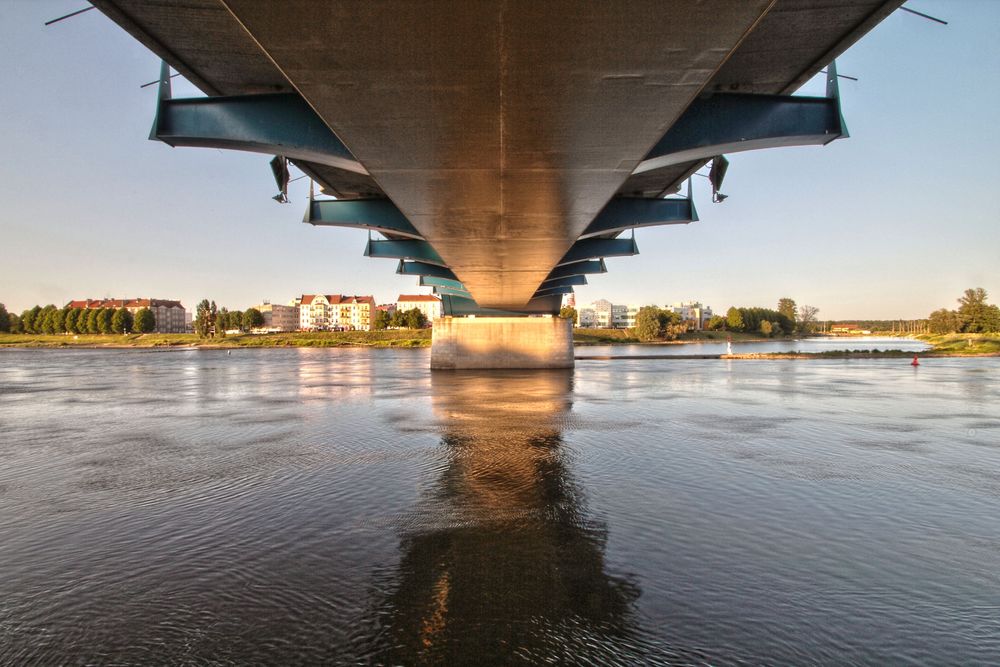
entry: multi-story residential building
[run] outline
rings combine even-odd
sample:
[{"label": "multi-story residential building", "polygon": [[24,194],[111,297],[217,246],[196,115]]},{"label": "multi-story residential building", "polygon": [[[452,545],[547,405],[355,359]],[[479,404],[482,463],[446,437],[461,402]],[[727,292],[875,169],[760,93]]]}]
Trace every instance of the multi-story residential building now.
[{"label": "multi-story residential building", "polygon": [[443,310],[441,299],[432,295],[399,295],[396,304],[396,312],[404,312],[416,308],[422,312],[429,323],[442,316]]},{"label": "multi-story residential building", "polygon": [[147,308],[153,313],[155,320],[154,333],[187,333],[190,320],[186,311],[180,302],[176,300],[152,299],[138,299],[107,299],[97,300],[87,299],[70,301],[66,307],[86,309],[112,308],[117,309],[124,308],[134,315],[143,308]]},{"label": "multi-story residential building", "polygon": [[594,326],[598,328],[611,328],[612,324],[612,308],[613,304],[608,300],[602,299],[592,303],[590,307],[594,310],[595,318]]},{"label": "multi-story residential building", "polygon": [[[578,310],[578,317],[577,326],[593,328],[633,328],[635,323],[639,310],[644,306],[636,304],[620,305],[603,299],[581,306]],[[682,302],[664,307],[666,310],[678,313],[683,321],[689,322],[691,327],[699,329],[704,328],[713,314],[710,308],[698,302]]]},{"label": "multi-story residential building", "polygon": [[706,326],[708,321],[713,315],[711,308],[705,306],[699,302],[693,301],[687,302],[678,302],[666,307],[666,309],[671,310],[681,316],[682,321],[690,323],[696,329],[702,329]]},{"label": "multi-story residential building", "polygon": [[372,328],[376,306],[372,296],[348,296],[336,294],[305,294],[292,301],[290,305],[299,307],[299,328],[306,331],[329,330],[368,330]]},{"label": "multi-story residential building", "polygon": [[635,316],[638,311],[638,306],[615,304],[603,299],[582,306],[578,311],[578,326],[596,328],[626,328],[634,325]]},{"label": "multi-story residential building", "polygon": [[254,307],[263,314],[264,320],[263,330],[269,332],[287,332],[299,330],[300,322],[299,306],[293,306],[274,304],[266,301]]}]

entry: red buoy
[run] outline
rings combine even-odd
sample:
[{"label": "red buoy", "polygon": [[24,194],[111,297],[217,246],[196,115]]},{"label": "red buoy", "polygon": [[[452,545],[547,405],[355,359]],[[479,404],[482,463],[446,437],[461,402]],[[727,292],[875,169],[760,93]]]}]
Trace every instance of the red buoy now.
[{"label": "red buoy", "polygon": [[912,366],[919,366],[918,356],[916,355],[914,355],[914,357],[911,363]]}]

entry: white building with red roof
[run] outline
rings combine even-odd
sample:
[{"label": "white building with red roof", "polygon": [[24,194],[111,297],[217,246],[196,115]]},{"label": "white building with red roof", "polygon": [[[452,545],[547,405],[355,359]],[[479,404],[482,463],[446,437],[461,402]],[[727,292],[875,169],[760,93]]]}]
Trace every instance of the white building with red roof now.
[{"label": "white building with red roof", "polygon": [[304,294],[292,301],[290,305],[299,307],[299,329],[306,331],[320,331],[371,330],[377,305],[372,296],[351,296],[336,294]]},{"label": "white building with red roof", "polygon": [[429,323],[442,316],[443,310],[441,299],[433,295],[399,295],[396,304],[396,312],[404,312],[416,308],[422,312]]}]

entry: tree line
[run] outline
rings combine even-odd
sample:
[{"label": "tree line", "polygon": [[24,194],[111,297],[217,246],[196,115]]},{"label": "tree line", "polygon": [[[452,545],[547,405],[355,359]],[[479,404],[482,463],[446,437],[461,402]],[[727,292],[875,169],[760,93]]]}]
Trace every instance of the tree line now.
[{"label": "tree line", "polygon": [[779,299],[777,310],[759,307],[730,307],[725,316],[713,316],[706,325],[709,330],[724,330],[745,333],[758,333],[767,337],[786,335],[797,333],[807,334],[813,332],[817,321],[818,308],[807,305],[799,307],[793,299],[787,297]]},{"label": "tree line", "polygon": [[648,342],[658,340],[675,340],[679,335],[687,330],[687,325],[682,323],[680,315],[672,310],[664,309],[654,306],[646,306],[639,309],[636,315],[634,331],[637,338],[642,341]]},{"label": "tree line", "polygon": [[1000,332],[1000,307],[987,303],[988,294],[982,287],[966,289],[962,296],[957,299],[959,307],[956,311],[942,308],[931,313],[928,318],[928,323],[931,333],[995,333]]},{"label": "tree line", "polygon": [[8,312],[2,303],[0,306],[0,332],[34,334],[107,334],[146,333],[154,331],[156,325],[155,314],[148,308],[139,309],[134,315],[126,308],[58,308],[52,304],[44,306],[37,305],[30,309],[25,310],[19,315]]},{"label": "tree line", "polygon": [[265,323],[264,315],[257,308],[250,308],[244,311],[236,310],[229,311],[226,307],[218,308],[213,300],[203,299],[196,307],[196,316],[193,322],[195,333],[202,338],[218,336],[225,337],[228,331],[236,330],[245,333],[257,328],[263,327]]},{"label": "tree line", "polygon": [[381,310],[376,312],[373,324],[373,329],[378,330],[382,330],[390,328],[406,328],[415,329],[424,328],[427,323],[427,319],[423,312],[418,308],[413,308],[405,311],[396,310],[391,313]]}]

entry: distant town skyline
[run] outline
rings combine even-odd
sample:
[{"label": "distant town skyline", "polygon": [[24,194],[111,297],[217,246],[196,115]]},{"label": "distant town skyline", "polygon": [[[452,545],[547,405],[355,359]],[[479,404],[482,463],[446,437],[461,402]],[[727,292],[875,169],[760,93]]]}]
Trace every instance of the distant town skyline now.
[{"label": "distant town skyline", "polygon": [[[773,307],[782,296],[819,308],[820,319],[914,319],[954,303],[965,288],[984,287],[995,303],[1000,296],[1000,199],[996,187],[1000,138],[992,129],[999,100],[1000,46],[992,35],[1000,21],[1000,2],[951,3],[926,1],[907,5],[950,21],[947,27],[897,11],[838,60],[839,72],[860,79],[841,81],[843,110],[851,137],[822,148],[792,148],[731,155],[723,204],[711,204],[706,179],[693,179],[700,222],[636,231],[640,256],[607,261],[610,271],[577,290],[577,302],[656,303],[697,300],[722,313],[732,305]],[[395,276],[393,263],[362,257],[366,235],[352,230],[312,227],[301,222],[309,188],[306,178],[291,184],[289,206],[270,201],[276,190],[265,156],[205,149],[175,149],[146,139],[153,118],[155,89],[138,87],[157,77],[158,59],[96,10],[45,28],[44,21],[81,8],[78,1],[0,3],[0,49],[6,66],[0,74],[0,127],[10,156],[0,167],[0,248],[0,300],[14,313],[34,305],[104,297],[180,299],[189,310],[204,297],[240,310],[267,300],[282,304],[304,292],[370,294],[380,303],[423,291],[412,277]],[[179,78],[174,80],[177,96],[201,94]],[[822,94],[821,82],[811,82],[801,94]]]}]

